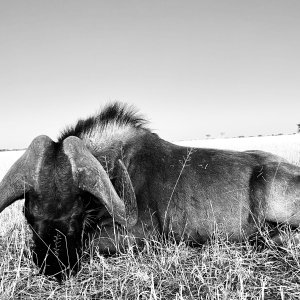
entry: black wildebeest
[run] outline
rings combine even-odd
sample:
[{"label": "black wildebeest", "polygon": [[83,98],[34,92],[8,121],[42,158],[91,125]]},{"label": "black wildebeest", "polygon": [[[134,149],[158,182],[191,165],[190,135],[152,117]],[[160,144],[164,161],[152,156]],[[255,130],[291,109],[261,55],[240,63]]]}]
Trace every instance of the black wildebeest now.
[{"label": "black wildebeest", "polygon": [[268,153],[257,151],[241,152],[181,147],[163,140],[146,128],[144,120],[128,107],[117,103],[106,107],[101,113],[87,119],[78,121],[76,125],[65,130],[55,142],[46,136],[40,136],[34,139],[22,157],[12,166],[0,184],[0,212],[16,200],[25,198],[24,213],[33,233],[33,256],[36,263],[46,274],[59,276],[60,270],[78,270],[82,246],[91,234],[97,233],[99,251],[111,253],[133,240],[138,244],[151,233],[167,236],[171,233],[175,240],[195,244],[203,243],[213,235],[216,227],[230,240],[244,240],[255,233],[266,222],[278,224],[282,223],[297,227],[300,223],[300,168],[285,161],[279,157]]}]

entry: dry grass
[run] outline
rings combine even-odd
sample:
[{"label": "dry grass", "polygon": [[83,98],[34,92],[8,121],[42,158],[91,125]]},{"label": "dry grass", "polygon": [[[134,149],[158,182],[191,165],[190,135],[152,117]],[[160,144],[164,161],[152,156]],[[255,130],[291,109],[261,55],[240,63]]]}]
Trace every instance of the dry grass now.
[{"label": "dry grass", "polygon": [[[102,257],[96,249],[91,250],[92,254],[87,256],[79,273],[61,284],[50,278],[42,275],[38,275],[38,271],[32,262],[29,251],[30,237],[30,231],[21,213],[22,201],[19,201],[0,214],[0,291],[0,299],[248,299],[300,299],[300,246],[290,243],[281,249],[275,248],[270,240],[266,239],[267,246],[259,249],[249,243],[241,244],[230,243],[225,240],[216,239],[200,248],[191,248],[183,244],[177,245],[171,241],[163,242],[154,237],[141,252],[130,249],[125,253],[111,257]],[[296,152],[286,149],[284,157],[295,163],[299,163],[299,150]]]},{"label": "dry grass", "polygon": [[300,164],[300,134],[290,134],[292,135],[271,136],[259,137],[237,138],[216,139],[212,139],[189,141],[184,141],[176,142],[176,144],[194,147],[209,148],[225,149],[242,151],[247,150],[261,150],[274,153],[283,157],[292,163]]},{"label": "dry grass", "polygon": [[[183,244],[177,245],[171,242],[161,242],[155,239],[146,245],[145,250],[134,252],[131,248],[125,253],[112,257],[102,257],[95,248],[92,256],[88,255],[79,273],[61,284],[50,278],[40,275],[31,260],[28,245],[30,241],[30,235],[24,221],[13,225],[1,240],[0,254],[1,252],[0,289],[1,299],[296,299],[300,299],[299,246],[290,244],[284,249],[277,249],[273,247],[271,242],[267,247],[259,249],[249,244],[238,244],[230,243],[224,240],[214,240],[201,248],[191,248]],[[16,206],[8,210],[15,211]]]}]

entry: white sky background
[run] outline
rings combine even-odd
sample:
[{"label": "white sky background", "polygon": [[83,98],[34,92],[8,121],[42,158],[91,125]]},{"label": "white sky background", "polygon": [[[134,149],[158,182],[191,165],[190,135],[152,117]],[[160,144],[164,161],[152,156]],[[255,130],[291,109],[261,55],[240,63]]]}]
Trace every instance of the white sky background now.
[{"label": "white sky background", "polygon": [[226,136],[249,135],[297,132],[296,124],[300,122],[300,1],[256,0],[247,1],[235,0],[202,1],[152,0],[100,1],[52,0],[0,1],[0,148],[25,148],[38,134],[47,134],[54,140],[64,127],[95,112],[107,102],[117,100],[135,105],[150,122],[150,128],[168,140],[202,139],[207,134],[218,137],[222,131]]}]

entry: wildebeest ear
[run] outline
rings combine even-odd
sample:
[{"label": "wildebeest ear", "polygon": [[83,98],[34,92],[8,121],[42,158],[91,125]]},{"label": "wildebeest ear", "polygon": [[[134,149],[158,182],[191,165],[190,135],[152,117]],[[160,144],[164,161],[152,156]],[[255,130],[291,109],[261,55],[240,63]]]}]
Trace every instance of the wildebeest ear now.
[{"label": "wildebeest ear", "polygon": [[129,210],[131,211],[127,211],[127,221],[129,217],[130,219],[130,223],[134,223],[136,224],[138,217],[138,211],[136,197],[132,182],[129,175],[126,167],[121,159],[118,159],[116,163],[115,170],[116,173],[115,180],[114,184],[117,191],[125,203],[125,207]]},{"label": "wildebeest ear", "polygon": [[30,145],[24,153],[12,166],[6,174],[0,184],[0,212],[15,201],[23,198],[26,192],[32,189],[38,189],[38,173],[39,173],[44,155],[47,150],[53,143],[53,142],[49,137],[45,136],[39,136],[34,139]]},{"label": "wildebeest ear", "polygon": [[[136,210],[136,203],[133,207],[131,201],[122,201],[118,195],[108,175],[100,163],[91,153],[80,138],[74,136],[70,136],[64,140],[63,145],[65,154],[68,156],[71,163],[73,178],[78,187],[82,190],[90,193],[96,197],[106,208],[115,220],[117,222],[125,226],[130,227],[134,226],[137,221],[135,217],[131,217],[132,211]],[[133,215],[137,215],[137,211],[136,213]]]}]

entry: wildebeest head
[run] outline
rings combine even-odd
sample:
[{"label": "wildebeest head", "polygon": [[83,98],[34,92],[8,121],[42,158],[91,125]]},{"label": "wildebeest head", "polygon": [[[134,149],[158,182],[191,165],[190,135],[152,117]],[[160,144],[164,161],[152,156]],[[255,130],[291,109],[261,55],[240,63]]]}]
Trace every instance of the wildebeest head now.
[{"label": "wildebeest head", "polygon": [[86,205],[84,195],[89,194],[113,216],[115,222],[128,227],[134,226],[137,221],[137,214],[136,201],[131,182],[125,167],[121,161],[117,161],[131,193],[123,200],[119,197],[103,167],[86,147],[82,140],[73,136],[67,138],[61,143],[56,143],[46,136],[40,136],[35,138],[29,147],[19,160],[14,164],[3,179],[0,185],[0,212],[15,201],[25,197],[25,216],[33,231],[34,251],[33,259],[45,274],[60,277],[62,271],[78,271],[78,259],[80,255],[81,241]]}]

